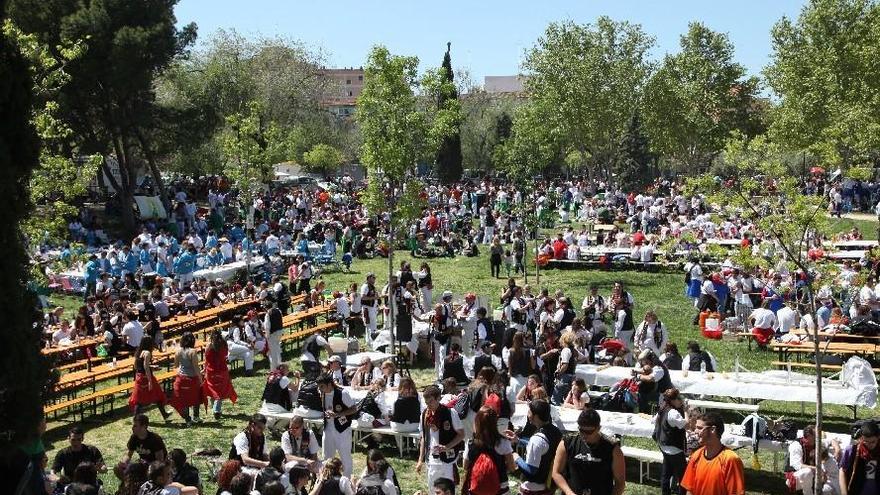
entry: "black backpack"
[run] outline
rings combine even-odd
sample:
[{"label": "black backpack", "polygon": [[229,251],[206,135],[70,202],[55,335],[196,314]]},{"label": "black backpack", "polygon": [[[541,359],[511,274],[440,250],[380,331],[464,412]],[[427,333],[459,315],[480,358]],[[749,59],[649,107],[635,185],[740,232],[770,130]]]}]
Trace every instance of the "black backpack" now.
[{"label": "black backpack", "polygon": [[322,411],[323,409],[320,392],[317,383],[312,381],[302,383],[300,388],[297,400],[297,405],[301,406],[310,410],[318,411]]},{"label": "black backpack", "polygon": [[379,474],[374,473],[363,477],[358,483],[358,486],[355,495],[384,495],[383,487],[384,481]]}]

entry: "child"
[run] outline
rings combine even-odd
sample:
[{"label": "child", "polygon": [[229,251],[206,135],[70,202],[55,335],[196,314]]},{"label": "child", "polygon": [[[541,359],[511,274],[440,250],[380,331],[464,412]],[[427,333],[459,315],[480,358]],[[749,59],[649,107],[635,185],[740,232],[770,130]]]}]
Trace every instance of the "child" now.
[{"label": "child", "polygon": [[511,272],[514,267],[514,257],[509,249],[504,252],[503,262],[508,278],[512,277],[511,276]]}]

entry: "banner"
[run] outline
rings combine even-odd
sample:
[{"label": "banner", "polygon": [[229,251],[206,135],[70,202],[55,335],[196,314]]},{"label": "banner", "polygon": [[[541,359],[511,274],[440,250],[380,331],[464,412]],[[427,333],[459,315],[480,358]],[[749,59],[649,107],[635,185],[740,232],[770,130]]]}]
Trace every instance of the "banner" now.
[{"label": "banner", "polygon": [[146,196],[134,196],[134,197],[141,219],[162,219],[167,218],[167,214],[163,205],[159,197],[157,196],[150,197]]}]

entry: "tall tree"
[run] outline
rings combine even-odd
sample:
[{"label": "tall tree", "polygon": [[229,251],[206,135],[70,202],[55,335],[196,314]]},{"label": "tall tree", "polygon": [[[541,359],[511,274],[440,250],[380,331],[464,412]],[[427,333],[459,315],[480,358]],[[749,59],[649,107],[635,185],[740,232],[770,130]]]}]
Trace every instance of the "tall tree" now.
[{"label": "tall tree", "polygon": [[303,163],[307,166],[309,171],[316,172],[320,172],[323,176],[327,177],[329,172],[336,171],[343,162],[343,158],[341,152],[335,148],[329,145],[321,143],[316,145],[310,150],[303,154]]},{"label": "tall tree", "polygon": [[771,136],[789,148],[809,150],[831,164],[849,165],[869,160],[871,152],[880,148],[880,66],[876,62],[880,57],[880,6],[875,0],[810,0],[795,21],[783,17],[772,29],[773,58],[765,73],[769,86],[779,98],[779,105],[773,113]]},{"label": "tall tree", "polygon": [[[423,188],[421,183],[415,180],[415,164],[418,159],[435,155],[442,140],[459,128],[460,109],[458,99],[447,97],[456,91],[441,69],[428,71],[422,78],[417,77],[418,58],[393,55],[383,46],[376,46],[370,52],[365,68],[365,81],[355,116],[364,137],[360,157],[368,172],[368,184],[364,202],[371,215],[384,216],[387,221],[386,237],[389,248],[389,281],[393,270],[393,254],[399,234],[416,218],[421,214],[423,203],[419,195]],[[426,95],[430,102],[420,101],[417,94]],[[442,101],[444,105],[437,107],[437,101]]]},{"label": "tall tree", "polygon": [[615,168],[618,184],[627,190],[640,190],[653,181],[654,177],[652,166],[655,158],[650,150],[649,141],[644,132],[639,114],[635,113],[631,118],[626,131],[620,141],[615,159]]},{"label": "tall tree", "polygon": [[[79,140],[78,151],[85,154],[99,154],[105,157],[103,168],[118,194],[124,231],[133,232],[135,225],[133,198],[141,177],[149,172],[161,193],[164,189],[154,153],[151,130],[155,125],[156,113],[154,83],[158,74],[168,67],[172,60],[185,52],[195,39],[196,29],[193,23],[178,30],[173,10],[177,0],[148,0],[133,2],[122,0],[85,0],[79,3],[60,0],[13,0],[10,9],[10,17],[24,32],[35,34],[41,42],[51,47],[63,46],[69,42],[81,39],[88,39],[88,50],[81,56],[71,61],[66,68],[72,79],[59,92],[60,117],[68,122]],[[111,173],[108,159],[112,155],[119,164],[119,180]]]},{"label": "tall tree", "polygon": [[[441,141],[436,160],[439,179],[445,184],[451,184],[461,179],[462,171],[462,146],[460,130],[460,124]],[[458,92],[454,85],[454,75],[451,63],[451,43],[447,43],[447,50],[444,56],[441,68],[445,82],[451,87],[451,91],[442,92],[438,95],[437,110],[444,108],[450,99],[458,99]]]},{"label": "tall tree", "polygon": [[598,18],[595,24],[579,25],[571,22],[551,23],[532,49],[527,52],[522,68],[527,77],[525,85],[530,97],[529,105],[534,106],[538,124],[546,128],[565,150],[567,154],[575,153],[582,164],[593,163],[606,166],[613,156],[616,144],[625,129],[633,112],[638,108],[644,85],[652,68],[646,56],[654,41],[639,25],[616,21],[604,16]]},{"label": "tall tree", "polygon": [[[0,331],[0,424],[4,425],[0,439],[0,475],[5,486],[11,487],[16,485],[27,462],[19,448],[38,440],[44,395],[48,387],[48,371],[40,353],[39,332],[34,327],[40,315],[35,311],[36,297],[26,289],[28,278],[28,262],[21,225],[31,209],[28,187],[31,172],[39,165],[39,139],[32,122],[33,100],[32,90],[33,84],[31,67],[5,29],[0,35],[0,93],[0,152],[0,220],[0,270],[4,275],[4,283],[0,284],[0,297],[5,306],[4,323]],[[6,0],[0,0],[0,24],[6,19]]]},{"label": "tall tree", "polygon": [[723,150],[726,141],[735,129],[745,133],[754,127],[748,107],[756,104],[757,78],[747,77],[745,68],[734,61],[734,47],[726,34],[712,31],[701,23],[691,22],[687,33],[680,38],[680,52],[666,55],[660,67],[647,84],[644,97],[645,121],[655,150],[684,170],[707,170],[713,159]]}]

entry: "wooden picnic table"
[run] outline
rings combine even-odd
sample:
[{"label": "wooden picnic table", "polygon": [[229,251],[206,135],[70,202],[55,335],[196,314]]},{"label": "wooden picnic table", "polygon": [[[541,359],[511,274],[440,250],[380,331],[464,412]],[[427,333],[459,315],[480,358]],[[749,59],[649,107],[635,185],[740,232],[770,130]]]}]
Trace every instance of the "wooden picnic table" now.
[{"label": "wooden picnic table", "polygon": [[62,353],[78,350],[97,345],[103,342],[103,338],[91,337],[84,337],[69,345],[62,345],[41,349],[41,353],[45,356],[54,357]]},{"label": "wooden picnic table", "polygon": [[[820,344],[823,354],[828,354],[841,356],[860,355],[867,356],[877,354],[878,350],[878,344],[874,343],[855,343],[832,342]],[[791,355],[797,357],[803,354],[811,354],[815,351],[812,342],[806,342],[801,344],[785,343],[770,343],[769,348],[779,353],[779,361],[786,362]]]},{"label": "wooden picnic table", "polygon": [[[871,335],[853,334],[845,332],[827,332],[819,331],[818,336],[822,339],[830,340],[833,342],[836,340],[859,340],[871,343],[876,343],[880,344],[880,335]],[[813,337],[813,333],[798,328],[794,328],[789,332],[794,335]]]},{"label": "wooden picnic table", "polygon": [[613,224],[593,224],[591,228],[594,231],[612,231],[617,228],[617,226]]}]

